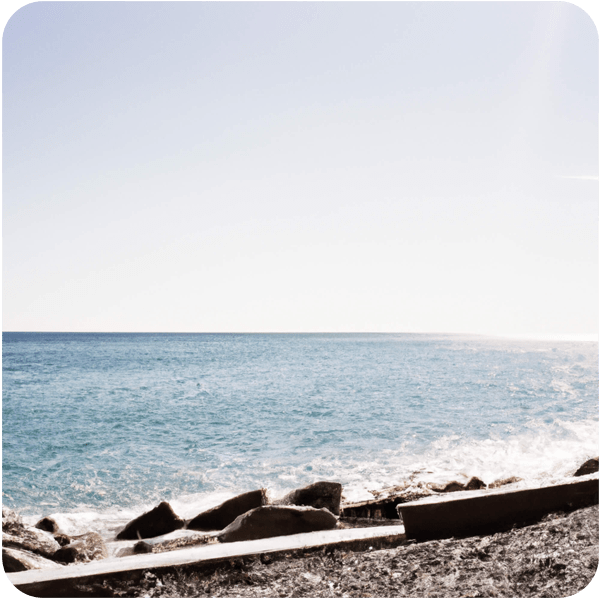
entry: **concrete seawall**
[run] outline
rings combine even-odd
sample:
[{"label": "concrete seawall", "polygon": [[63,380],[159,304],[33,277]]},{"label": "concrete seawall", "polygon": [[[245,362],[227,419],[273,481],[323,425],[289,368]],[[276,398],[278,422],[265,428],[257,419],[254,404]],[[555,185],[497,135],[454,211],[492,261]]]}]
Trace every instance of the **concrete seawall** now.
[{"label": "concrete seawall", "polygon": [[79,585],[92,585],[116,577],[136,577],[146,570],[157,572],[167,571],[177,567],[189,567],[200,568],[249,556],[266,554],[275,555],[288,552],[324,548],[340,548],[356,550],[365,550],[369,548],[391,548],[406,542],[403,526],[397,526],[330,530],[248,541],[223,544],[213,544],[161,553],[137,555],[103,560],[83,564],[71,565],[54,569],[25,571],[7,574],[9,581],[18,589],[27,594],[38,597],[55,597],[77,595],[75,587]]},{"label": "concrete seawall", "polygon": [[481,490],[470,492],[456,492],[444,497],[438,496],[401,504],[397,508],[402,517],[407,537],[419,541],[452,537],[491,534],[514,525],[534,521],[551,512],[580,508],[598,503],[598,473],[575,478],[564,483],[544,487],[503,490]]}]

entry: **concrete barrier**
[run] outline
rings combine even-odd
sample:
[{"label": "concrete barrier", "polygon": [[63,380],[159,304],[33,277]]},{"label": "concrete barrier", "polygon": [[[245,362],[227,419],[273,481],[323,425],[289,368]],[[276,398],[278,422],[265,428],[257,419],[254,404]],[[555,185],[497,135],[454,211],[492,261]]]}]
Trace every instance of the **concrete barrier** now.
[{"label": "concrete barrier", "polygon": [[35,597],[77,597],[81,595],[80,585],[100,585],[104,582],[120,578],[137,578],[144,571],[150,570],[155,573],[170,572],[175,567],[189,567],[200,570],[243,557],[266,554],[276,558],[278,554],[327,548],[353,549],[358,550],[396,547],[406,542],[403,526],[392,526],[357,529],[337,529],[256,540],[186,548],[163,553],[147,554],[108,559],[50,569],[40,569],[6,574],[9,580],[20,591]]},{"label": "concrete barrier", "polygon": [[507,529],[516,524],[523,524],[537,520],[546,514],[562,510],[571,510],[598,503],[598,475],[583,476],[560,484],[545,487],[505,490],[501,489],[470,492],[457,492],[442,498],[438,496],[397,505],[398,512],[402,517],[407,537],[419,541],[455,537],[490,534]]}]

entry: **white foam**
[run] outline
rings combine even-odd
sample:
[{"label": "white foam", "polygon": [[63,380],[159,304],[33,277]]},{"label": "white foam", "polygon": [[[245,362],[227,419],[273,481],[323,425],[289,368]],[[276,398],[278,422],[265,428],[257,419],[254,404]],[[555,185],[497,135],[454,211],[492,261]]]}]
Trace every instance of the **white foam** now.
[{"label": "white foam", "polygon": [[[477,476],[488,484],[498,479],[514,476],[522,478],[524,485],[545,485],[571,474],[587,459],[598,454],[598,421],[580,421],[558,420],[550,424],[532,421],[526,425],[526,432],[506,437],[467,440],[454,435],[438,439],[425,451],[417,451],[407,442],[394,449],[385,449],[360,458],[345,454],[313,458],[307,463],[294,465],[263,462],[254,474],[228,473],[227,481],[238,481],[237,485],[215,491],[186,494],[169,499],[174,511],[184,519],[190,519],[201,512],[217,505],[238,494],[266,486],[269,499],[279,498],[292,489],[320,480],[338,481],[343,484],[344,501],[352,502],[373,498],[372,492],[404,483],[443,483],[454,480],[465,482],[472,476]],[[130,521],[159,503],[155,501],[130,507],[113,508],[97,511],[84,507],[67,512],[56,512],[51,514],[65,533],[73,536],[95,530],[111,543],[116,533]],[[33,524],[44,514],[23,517],[26,522]],[[186,535],[180,532],[174,536]]]}]

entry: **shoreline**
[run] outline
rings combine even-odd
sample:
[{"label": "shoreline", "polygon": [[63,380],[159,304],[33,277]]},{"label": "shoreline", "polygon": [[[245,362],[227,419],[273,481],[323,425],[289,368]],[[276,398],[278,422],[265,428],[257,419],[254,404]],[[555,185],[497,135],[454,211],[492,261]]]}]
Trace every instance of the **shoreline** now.
[{"label": "shoreline", "polygon": [[[375,489],[362,485],[362,493],[357,493],[354,485],[349,492],[343,483],[340,503],[341,516],[348,522],[353,518],[365,518],[370,521],[399,519],[394,506],[391,516],[389,505],[409,502],[416,500],[457,497],[456,492],[495,490],[514,491],[525,489],[539,489],[571,482],[573,478],[598,472],[598,457],[576,462],[572,460],[574,466],[568,471],[552,475],[547,473],[535,478],[524,478],[512,476],[485,482],[476,475],[443,473],[435,476],[430,472],[418,471],[394,485]],[[3,503],[3,507],[13,511],[26,526],[34,527],[37,521],[47,518],[54,520],[61,533],[73,537],[92,532],[98,533],[114,552],[115,557],[128,541],[116,539],[117,533],[128,523],[166,499],[160,498],[135,508],[116,507],[94,511],[91,507],[78,512],[60,511],[24,513]],[[183,497],[165,501],[187,522],[197,515],[249,491],[242,489],[236,492],[222,490],[190,497]],[[156,542],[173,543],[197,535],[197,531],[184,527],[156,537]],[[277,499],[296,488],[284,488],[285,492],[275,493],[270,487],[264,487],[266,504],[277,503]]]},{"label": "shoreline", "polygon": [[[47,511],[26,509],[23,513],[19,507],[3,504],[18,513],[26,524],[32,526],[43,517],[50,517],[56,520],[64,533],[75,536],[90,531],[98,532],[106,542],[113,542],[115,534],[130,521],[139,515],[150,510],[165,499],[182,518],[190,519],[199,513],[247,491],[252,488],[238,487],[232,490],[221,489],[193,494],[188,493],[172,498],[158,496],[134,506],[122,506],[102,507],[85,506],[78,509],[61,510],[55,507]],[[395,485],[389,484],[375,488],[369,483],[358,485],[354,481],[348,485],[344,484],[340,505],[347,510],[365,504],[385,503],[389,499],[402,492],[414,492],[416,498],[423,497],[432,491],[439,497],[444,486],[454,483],[464,486],[473,478],[482,482],[486,489],[501,487],[506,490],[533,487],[544,487],[569,481],[575,471],[591,454],[582,454],[579,458],[570,461],[569,469],[562,469],[557,473],[547,472],[532,478],[530,474],[519,476],[508,476],[493,480],[487,478],[481,481],[477,469],[469,473],[446,470],[437,473],[425,470],[417,470],[396,481]],[[270,502],[296,488],[307,484],[301,483],[294,488],[279,484],[275,491],[268,482],[264,486]],[[182,538],[190,534],[184,530],[176,530],[173,534],[181,533]],[[322,480],[339,481],[336,479],[323,477]]]},{"label": "shoreline", "polygon": [[148,569],[134,577],[121,574],[103,578],[101,582],[84,583],[64,591],[66,595],[100,597],[336,597],[567,597],[585,589],[594,578],[598,565],[598,504],[570,512],[549,513],[537,523],[490,535],[419,542],[409,541],[395,548],[379,549],[304,549],[277,554],[262,554],[211,564],[175,567],[160,571]]},{"label": "shoreline", "polygon": [[[543,595],[549,596],[549,586],[571,594],[584,588],[594,575],[598,560],[598,480],[596,473],[571,478],[573,492],[564,495],[562,486],[538,488],[534,495],[540,496],[543,513],[538,512],[533,519],[517,507],[514,519],[468,537],[457,532],[450,539],[441,539],[443,532],[430,542],[404,531],[409,513],[399,515],[396,527],[380,528],[392,524],[389,518],[380,518],[379,528],[364,529],[366,522],[374,523],[377,519],[358,519],[363,525],[348,523],[354,518],[341,516],[335,528],[323,536],[316,533],[301,534],[297,541],[289,537],[263,537],[248,546],[224,543],[208,548],[206,544],[185,549],[180,546],[181,537],[157,544],[158,538],[151,539],[151,561],[135,555],[119,563],[119,556],[76,566],[28,571],[11,579],[23,592],[39,596],[87,595],[100,596],[171,596],[176,597],[215,596],[214,581],[220,582],[217,591],[219,596],[262,597],[306,593],[314,597],[354,596],[367,597],[365,585],[377,588],[377,597],[433,595],[495,595],[530,596],[533,589],[540,591],[541,579],[546,578]],[[415,506],[436,506],[443,511],[477,498],[485,504],[491,499],[501,497],[504,504],[532,494],[508,484],[506,491],[484,489],[436,494],[416,502],[400,500],[400,512],[413,511]],[[486,591],[477,582],[474,565],[478,560],[491,568]],[[426,575],[412,577],[411,553],[415,553],[429,566]],[[361,563],[370,564],[374,572],[369,576],[364,574],[366,567],[356,567]],[[311,558],[324,557],[313,572]],[[389,570],[389,561],[403,568]],[[440,559],[440,553],[447,555],[445,560]],[[365,540],[355,544],[353,538]],[[574,555],[573,545],[580,549]],[[581,585],[575,583],[575,572]],[[397,533],[389,538],[392,528]],[[408,566],[412,579],[405,572]],[[335,571],[337,579],[329,577]]]}]

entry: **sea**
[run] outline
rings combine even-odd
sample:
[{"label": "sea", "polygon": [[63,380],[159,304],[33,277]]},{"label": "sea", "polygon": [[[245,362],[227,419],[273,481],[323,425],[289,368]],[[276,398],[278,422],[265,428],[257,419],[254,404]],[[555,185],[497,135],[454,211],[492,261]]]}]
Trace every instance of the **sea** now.
[{"label": "sea", "polygon": [[2,502],[32,522],[45,515],[53,516],[67,534],[96,530],[108,539],[125,523],[166,499],[184,519],[239,493],[265,487],[271,499],[318,480],[339,481],[347,501],[373,498],[373,492],[406,482],[441,482],[478,477],[488,484],[500,478],[519,477],[525,486],[549,483],[571,474],[583,461],[598,454],[598,342],[525,340],[465,335],[401,334],[329,334],[3,333]]}]

